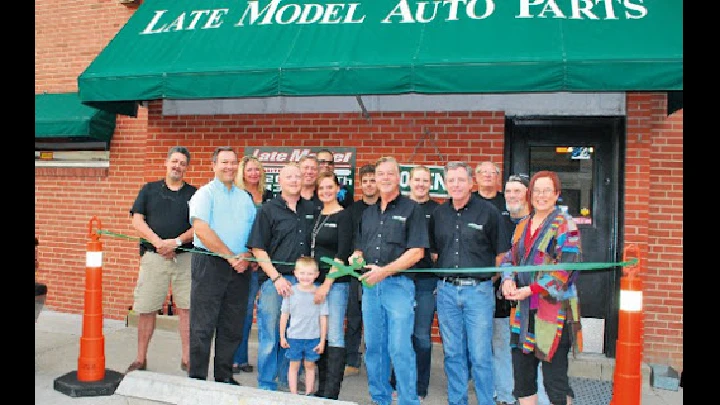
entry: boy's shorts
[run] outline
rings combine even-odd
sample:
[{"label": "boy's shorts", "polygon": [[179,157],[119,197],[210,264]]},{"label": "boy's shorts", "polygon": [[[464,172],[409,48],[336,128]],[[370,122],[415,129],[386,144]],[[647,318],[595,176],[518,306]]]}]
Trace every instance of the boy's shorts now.
[{"label": "boy's shorts", "polygon": [[294,339],[288,338],[287,340],[290,347],[286,350],[285,357],[291,361],[303,361],[301,360],[316,362],[321,355],[312,350],[320,344],[320,338],[310,339]]}]

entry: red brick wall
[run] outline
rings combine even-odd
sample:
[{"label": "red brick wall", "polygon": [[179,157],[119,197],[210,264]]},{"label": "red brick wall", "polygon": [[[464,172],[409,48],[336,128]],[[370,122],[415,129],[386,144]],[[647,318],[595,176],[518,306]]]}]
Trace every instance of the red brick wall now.
[{"label": "red brick wall", "polygon": [[35,94],[46,92],[51,93],[77,91],[77,77],[81,74],[94,58],[110,41],[133,13],[135,8],[122,5],[116,0],[94,1],[85,1],[35,0]]},{"label": "red brick wall", "polygon": [[[48,308],[62,312],[82,313],[84,302],[85,251],[88,240],[88,223],[93,215],[97,215],[104,227],[126,233],[130,231],[128,212],[132,199],[143,182],[143,166],[147,116],[143,111],[137,119],[119,116],[115,134],[111,146],[111,165],[110,169],[35,168],[35,231],[40,240],[39,253],[41,268],[36,275],[39,281],[47,282],[50,290],[46,304]],[[116,1],[88,2],[79,1],[35,0],[35,93],[56,93],[77,91],[77,78],[97,55],[110,41],[133,13],[136,7],[127,7]],[[105,250],[103,276],[103,303],[105,314],[120,320],[127,312],[127,299],[136,275],[137,254],[131,251],[129,241],[120,248],[103,238]]]},{"label": "red brick wall", "polygon": [[666,96],[659,93],[634,93],[627,96],[627,134],[625,208],[625,245],[634,244],[640,249],[642,259],[639,273],[644,285],[643,299],[644,321],[644,363],[669,364],[681,371],[683,367],[683,196],[683,110],[666,117]]},{"label": "red brick wall", "polygon": [[[48,284],[49,291],[46,307],[60,312],[82,313],[84,307],[85,277],[85,255],[87,248],[90,219],[96,216],[104,229],[123,234],[132,234],[129,210],[136,195],[145,180],[143,169],[145,160],[144,153],[147,115],[142,109],[138,119],[120,118],[111,145],[110,168],[55,168],[35,167],[35,231],[40,241],[39,256],[41,267],[37,274],[38,280]],[[138,257],[136,243],[103,235],[103,313],[114,319],[124,319],[132,300],[132,291],[138,270]]]}]

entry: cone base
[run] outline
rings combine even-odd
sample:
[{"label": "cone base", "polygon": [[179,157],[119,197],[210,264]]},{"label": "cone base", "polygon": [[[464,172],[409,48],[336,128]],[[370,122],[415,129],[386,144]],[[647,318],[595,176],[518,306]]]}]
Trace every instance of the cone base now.
[{"label": "cone base", "polygon": [[55,379],[53,386],[55,390],[72,397],[101,396],[106,396],[113,395],[123,378],[124,374],[111,370],[106,369],[104,379],[98,381],[88,382],[79,381],[77,378],[77,371],[73,371]]}]

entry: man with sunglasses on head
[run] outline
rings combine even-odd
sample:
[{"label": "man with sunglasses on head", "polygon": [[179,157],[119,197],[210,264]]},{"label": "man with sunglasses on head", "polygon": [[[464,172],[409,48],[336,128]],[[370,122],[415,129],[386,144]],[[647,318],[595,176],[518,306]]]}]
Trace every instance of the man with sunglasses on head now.
[{"label": "man with sunglasses on head", "polygon": [[[498,288],[500,281],[498,277],[495,282],[496,303],[493,330],[492,344],[493,352],[493,364],[496,405],[503,405],[514,404],[516,400],[512,393],[514,385],[513,383],[512,362],[510,343],[510,329],[509,318],[511,310],[510,301],[504,299]],[[505,219],[510,219],[504,223],[508,226],[508,234],[511,238],[517,224],[529,215],[529,207],[527,199],[527,190],[530,178],[525,174],[511,175],[506,183],[504,195],[498,192],[495,197],[501,196],[505,204],[502,210]]]},{"label": "man with sunglasses on head", "polygon": [[[334,162],[334,155],[332,151],[324,148],[315,153],[318,165],[318,172],[329,171],[334,172],[335,167]],[[338,201],[343,208],[349,207],[353,202],[352,196],[348,188],[345,184],[341,184],[337,197]]]}]

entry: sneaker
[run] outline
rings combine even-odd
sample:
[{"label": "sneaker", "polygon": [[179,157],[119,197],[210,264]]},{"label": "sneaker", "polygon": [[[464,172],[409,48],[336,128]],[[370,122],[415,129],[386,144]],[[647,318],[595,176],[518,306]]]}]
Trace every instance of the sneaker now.
[{"label": "sneaker", "polygon": [[346,366],[344,372],[344,377],[356,376],[360,374],[360,369],[357,367],[350,366]]}]

